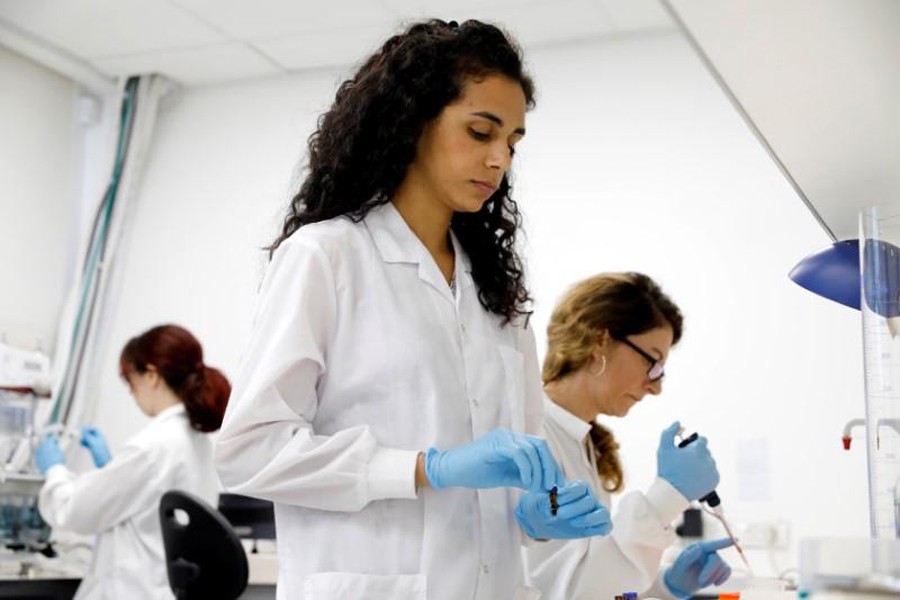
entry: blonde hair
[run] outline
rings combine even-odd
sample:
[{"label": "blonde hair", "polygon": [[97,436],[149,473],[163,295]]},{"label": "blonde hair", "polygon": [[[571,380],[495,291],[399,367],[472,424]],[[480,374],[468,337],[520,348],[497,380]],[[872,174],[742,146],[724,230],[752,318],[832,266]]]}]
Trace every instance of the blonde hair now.
[{"label": "blonde hair", "polygon": [[[542,370],[543,384],[558,380],[581,369],[591,360],[601,332],[606,331],[615,340],[667,325],[673,330],[673,345],[680,340],[683,329],[683,316],[678,308],[652,279],[639,272],[599,274],[576,283],[564,295],[553,310],[547,329],[548,347]],[[618,454],[619,446],[610,430],[596,423],[592,423],[591,436],[600,478],[606,491],[614,492],[622,489],[624,477]]]}]

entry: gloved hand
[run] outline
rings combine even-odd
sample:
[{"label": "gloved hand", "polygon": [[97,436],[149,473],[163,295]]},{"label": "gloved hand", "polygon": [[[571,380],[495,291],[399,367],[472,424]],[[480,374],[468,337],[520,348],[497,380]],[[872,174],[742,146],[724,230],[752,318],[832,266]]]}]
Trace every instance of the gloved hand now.
[{"label": "gloved hand", "polygon": [[80,444],[88,449],[92,456],[95,466],[99,468],[102,467],[112,459],[106,439],[98,428],[91,426],[83,426],[81,429],[82,436],[80,440]]},{"label": "gloved hand", "polygon": [[671,566],[665,571],[664,578],[665,585],[672,594],[679,598],[687,598],[703,588],[712,584],[720,585],[728,579],[731,573],[731,568],[715,551],[731,546],[733,542],[728,538],[705,542],[696,542],[686,547]]},{"label": "gloved hand", "polygon": [[544,439],[503,429],[495,429],[474,441],[444,452],[431,447],[425,455],[425,473],[430,485],[436,489],[457,486],[477,489],[512,486],[536,492],[547,492],[554,486],[563,487],[565,478]]},{"label": "gloved hand", "polygon": [[552,514],[548,492],[527,492],[522,495],[516,509],[517,520],[525,532],[534,539],[573,539],[608,534],[612,528],[611,518],[608,509],[598,499],[588,484],[582,481],[573,481],[558,489],[557,503],[558,509],[556,516]]},{"label": "gloved hand", "polygon": [[666,480],[689,500],[696,500],[703,497],[715,489],[719,482],[719,476],[715,462],[707,446],[707,439],[702,436],[682,448],[676,447],[675,438],[681,425],[677,421],[662,432],[657,455],[657,471],[659,477]]},{"label": "gloved hand", "polygon": [[49,434],[42,441],[36,449],[35,456],[36,465],[42,475],[46,475],[47,471],[53,466],[59,464],[65,465],[65,457],[59,445],[58,439],[55,435]]}]

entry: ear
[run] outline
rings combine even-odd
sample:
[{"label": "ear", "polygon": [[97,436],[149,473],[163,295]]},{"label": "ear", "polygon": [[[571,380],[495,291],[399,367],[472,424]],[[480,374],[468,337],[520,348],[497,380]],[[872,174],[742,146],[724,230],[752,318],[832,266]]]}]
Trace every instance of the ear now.
[{"label": "ear", "polygon": [[599,367],[604,361],[603,356],[608,355],[612,339],[607,329],[599,331],[597,342],[591,352],[591,361],[590,368],[593,370]]},{"label": "ear", "polygon": [[154,388],[158,387],[163,380],[161,376],[158,371],[154,365],[148,365],[145,374],[147,378],[149,385]]},{"label": "ear", "polygon": [[605,328],[598,333],[597,342],[593,354],[598,360],[601,355],[608,353],[613,342],[610,332]]}]

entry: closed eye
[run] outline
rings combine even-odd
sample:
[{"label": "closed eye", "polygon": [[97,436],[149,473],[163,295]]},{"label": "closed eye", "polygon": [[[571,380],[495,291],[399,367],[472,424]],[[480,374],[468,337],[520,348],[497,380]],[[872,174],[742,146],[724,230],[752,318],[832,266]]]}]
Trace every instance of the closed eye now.
[{"label": "closed eye", "polygon": [[472,128],[469,128],[469,132],[472,137],[476,140],[481,141],[488,141],[490,138],[490,134],[478,131]]}]

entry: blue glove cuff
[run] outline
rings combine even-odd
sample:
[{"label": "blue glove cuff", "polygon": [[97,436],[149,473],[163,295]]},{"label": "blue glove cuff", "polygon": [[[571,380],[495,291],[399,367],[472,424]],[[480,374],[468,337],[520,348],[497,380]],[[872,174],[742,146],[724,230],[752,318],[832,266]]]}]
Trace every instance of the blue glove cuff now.
[{"label": "blue glove cuff", "polygon": [[441,452],[435,448],[432,447],[427,450],[424,462],[425,474],[430,486],[438,491],[448,486],[441,485],[439,473],[440,469],[439,465]]},{"label": "blue glove cuff", "polygon": [[682,591],[672,584],[669,579],[671,571],[671,567],[664,572],[663,582],[668,591],[673,595],[681,599],[690,597],[692,593]]}]

